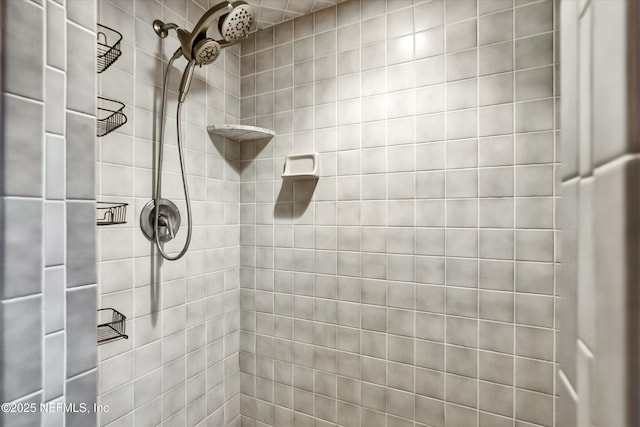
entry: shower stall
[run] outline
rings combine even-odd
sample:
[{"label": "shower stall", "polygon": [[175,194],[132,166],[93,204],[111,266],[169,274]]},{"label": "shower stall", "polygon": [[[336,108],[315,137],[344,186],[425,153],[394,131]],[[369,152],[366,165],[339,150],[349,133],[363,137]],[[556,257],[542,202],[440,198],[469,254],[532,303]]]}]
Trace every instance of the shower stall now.
[{"label": "shower stall", "polygon": [[246,0],[13,0],[0,2],[0,171],[1,284],[0,289],[0,426],[205,427],[625,427],[637,424],[637,314],[639,170],[636,122],[640,7],[630,0]]}]

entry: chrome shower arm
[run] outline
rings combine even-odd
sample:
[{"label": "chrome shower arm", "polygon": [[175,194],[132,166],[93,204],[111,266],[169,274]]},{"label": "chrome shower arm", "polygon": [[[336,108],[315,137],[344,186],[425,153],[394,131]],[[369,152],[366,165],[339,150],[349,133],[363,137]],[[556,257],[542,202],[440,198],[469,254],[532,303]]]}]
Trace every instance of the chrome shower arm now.
[{"label": "chrome shower arm", "polygon": [[169,30],[176,30],[179,28],[177,24],[173,23],[165,23],[162,21],[157,19],[153,21],[153,28],[157,35],[161,38],[165,38],[168,36]]}]

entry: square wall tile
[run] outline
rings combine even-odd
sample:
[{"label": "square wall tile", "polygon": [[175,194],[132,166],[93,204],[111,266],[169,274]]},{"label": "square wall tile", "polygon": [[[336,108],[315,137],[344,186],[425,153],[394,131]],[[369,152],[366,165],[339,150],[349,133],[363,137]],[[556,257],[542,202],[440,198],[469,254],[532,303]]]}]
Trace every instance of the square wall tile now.
[{"label": "square wall tile", "polygon": [[475,77],[477,72],[478,56],[477,50],[473,49],[451,54],[446,56],[446,81],[452,81]]},{"label": "square wall tile", "polygon": [[444,23],[444,1],[440,0],[438,0],[431,2],[426,2],[415,6],[414,18],[415,32],[443,25]]},{"label": "square wall tile", "polygon": [[445,2],[446,14],[446,18],[447,24],[453,23],[464,19],[468,19],[473,18],[477,16],[477,0],[461,0],[459,1],[453,1],[455,2],[447,1]]},{"label": "square wall tile", "polygon": [[550,262],[554,260],[554,235],[553,231],[537,230],[516,230],[516,259],[527,261],[541,261]]},{"label": "square wall tile", "polygon": [[[514,107],[511,103],[478,108],[478,119],[479,127],[478,132],[480,137],[485,137],[509,134],[513,132],[514,128],[514,118],[513,113]],[[522,118],[523,126],[528,126],[529,124],[524,117]]]},{"label": "square wall tile", "polygon": [[507,42],[499,43],[480,47],[479,52],[479,74],[482,76],[511,71],[513,70],[513,44],[512,40]]},{"label": "square wall tile", "polygon": [[446,37],[447,53],[473,48],[477,46],[477,20],[470,20],[446,26]]},{"label": "square wall tile", "polygon": [[500,136],[481,138],[478,141],[478,162],[479,166],[504,166],[513,164],[514,146],[512,136],[508,135],[504,136]]},{"label": "square wall tile", "polygon": [[440,83],[444,82],[444,56],[436,56],[436,57],[414,61],[415,69],[415,86],[418,87]]},{"label": "square wall tile", "polygon": [[514,97],[513,92],[513,73],[505,73],[488,76],[479,79],[479,105],[484,106],[512,102]]},{"label": "square wall tile", "polygon": [[553,34],[545,34],[527,38],[516,40],[515,45],[515,65],[516,69],[522,69],[535,67],[552,64],[553,62]]},{"label": "square wall tile", "polygon": [[446,85],[447,111],[475,107],[477,106],[477,99],[476,95],[477,91],[477,79],[470,79],[452,83]]},{"label": "square wall tile", "polygon": [[553,396],[547,395],[516,389],[515,400],[515,410],[517,419],[537,424],[548,425],[553,422]]},{"label": "square wall tile", "polygon": [[520,7],[515,9],[515,37],[519,38],[538,34],[548,32],[553,30],[553,1],[547,0],[542,2],[526,6]]},{"label": "square wall tile", "polygon": [[446,133],[447,139],[457,139],[470,138],[478,136],[478,113],[476,109],[465,110],[452,112],[447,112],[446,117]]},{"label": "square wall tile", "polygon": [[538,68],[530,70],[526,70],[520,71],[515,74],[516,101],[521,101],[535,99],[553,97],[553,70],[551,66],[548,67]]},{"label": "square wall tile", "polygon": [[502,12],[479,17],[479,43],[483,45],[512,40],[513,36],[513,10],[507,10]]},{"label": "square wall tile", "polygon": [[553,100],[542,100],[540,101],[530,101],[516,104],[516,132],[525,132],[549,130],[553,129],[554,124],[553,109]]}]

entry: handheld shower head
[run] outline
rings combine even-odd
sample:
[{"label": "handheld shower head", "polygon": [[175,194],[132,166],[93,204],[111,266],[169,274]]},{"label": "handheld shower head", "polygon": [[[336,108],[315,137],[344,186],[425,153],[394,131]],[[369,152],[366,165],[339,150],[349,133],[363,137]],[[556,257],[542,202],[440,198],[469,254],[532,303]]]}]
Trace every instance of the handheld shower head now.
[{"label": "handheld shower head", "polygon": [[220,53],[221,48],[219,43],[211,39],[205,38],[196,43],[193,49],[192,56],[198,65],[208,65],[214,62],[218,57]]},{"label": "handheld shower head", "polygon": [[180,104],[185,101],[191,84],[195,65],[208,65],[214,62],[219,55],[221,49],[219,44],[215,41],[211,39],[202,39],[194,45],[192,58],[185,69],[181,82],[178,100]]}]

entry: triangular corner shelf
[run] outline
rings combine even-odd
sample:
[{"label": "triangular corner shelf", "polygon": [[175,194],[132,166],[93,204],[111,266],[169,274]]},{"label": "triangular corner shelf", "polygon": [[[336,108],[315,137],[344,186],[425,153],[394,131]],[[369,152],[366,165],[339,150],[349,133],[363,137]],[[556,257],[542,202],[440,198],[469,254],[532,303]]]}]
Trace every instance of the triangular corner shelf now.
[{"label": "triangular corner shelf", "polygon": [[222,124],[224,125],[212,125],[207,128],[208,132],[213,134],[240,141],[252,140],[266,138],[271,138],[275,135],[275,131],[260,127],[245,125]]}]

